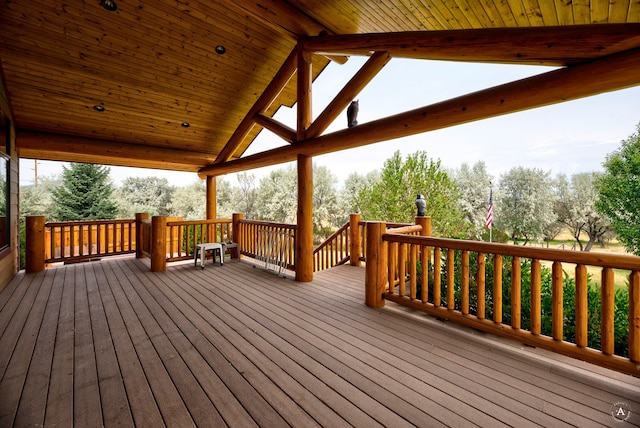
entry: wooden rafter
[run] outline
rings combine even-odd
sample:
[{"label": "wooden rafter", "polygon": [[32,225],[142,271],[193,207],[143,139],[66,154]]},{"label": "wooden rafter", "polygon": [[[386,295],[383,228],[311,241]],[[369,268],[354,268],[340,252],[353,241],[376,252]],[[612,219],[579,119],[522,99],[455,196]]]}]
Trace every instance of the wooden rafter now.
[{"label": "wooden rafter", "polygon": [[513,28],[490,28],[462,30],[406,32],[339,35],[326,35],[315,37],[307,37],[302,40],[305,50],[317,53],[352,55],[369,55],[373,51],[386,51],[393,57],[440,60],[563,66],[583,62],[640,46],[640,23],[636,24],[608,24],[553,27]]},{"label": "wooden rafter", "polygon": [[[125,144],[164,152],[167,148],[201,155],[197,169],[212,162],[221,163],[243,156],[257,136],[260,127],[266,127],[291,141],[289,129],[270,118],[279,106],[293,106],[297,92],[292,82],[282,87],[270,86],[277,95],[275,100],[263,98],[250,113],[252,105],[268,86],[296,44],[302,39],[304,51],[314,53],[314,79],[328,62],[321,56],[344,59],[351,55],[370,55],[374,52],[387,52],[390,57],[399,57],[560,65],[581,63],[638,47],[640,12],[637,2],[601,0],[580,1],[536,0],[519,1],[487,0],[480,4],[475,0],[384,0],[373,2],[349,0],[323,2],[279,0],[157,1],[138,8],[122,5],[113,13],[105,11],[97,2],[46,2],[42,0],[16,0],[4,3],[0,17],[0,52],[7,109],[11,108],[12,122],[18,130],[64,135],[73,141],[74,151],[49,153],[48,146],[42,145],[39,151],[22,150],[35,158],[91,159],[93,151],[81,140]],[[119,156],[104,155],[94,160],[108,164],[175,169],[194,168],[191,164],[160,160],[153,162],[108,149]],[[349,96],[339,95],[332,106],[306,130],[306,139],[321,135]],[[102,114],[94,111],[94,105],[106,108]]]},{"label": "wooden rafter", "polygon": [[312,121],[312,68],[311,53],[305,52],[299,43],[298,48],[297,64],[298,62],[297,77],[297,114],[296,141],[303,141],[306,137],[306,132]]},{"label": "wooden rafter", "polygon": [[168,148],[155,147],[151,149],[145,146],[83,137],[18,130],[16,134],[16,146],[21,158],[43,159],[57,161],[66,161],[109,164],[113,165],[132,166],[147,168],[157,168],[161,165],[166,165],[167,169],[196,172],[202,164],[203,159],[208,159],[212,162],[214,157],[206,154]]},{"label": "wooden rafter", "polygon": [[254,119],[255,115],[264,111],[271,105],[296,72],[297,62],[297,47],[292,50],[290,54],[266,89],[243,119],[231,137],[217,157],[214,163],[220,163],[228,161],[232,156],[243,140],[249,133],[254,124]]},{"label": "wooden rafter", "polygon": [[[337,117],[340,113],[349,103],[377,74],[389,61],[392,58],[385,52],[378,52],[371,57],[315,120],[305,130],[306,138],[318,137]],[[291,143],[298,140],[296,136],[296,131],[285,125],[275,119],[260,112],[253,114],[251,119],[245,117],[246,123],[250,126],[255,124],[268,129],[285,140],[286,142]],[[259,100],[251,111],[261,110],[262,106],[262,100]]]},{"label": "wooden rafter", "polygon": [[200,169],[199,176],[220,175],[297,160],[298,155],[315,156],[384,141],[523,110],[561,102],[634,86],[640,85],[640,48],[579,65],[568,67],[487,89],[350,128],[300,142],[296,144],[245,157],[222,165],[211,165]]},{"label": "wooden rafter", "polygon": [[270,0],[266,2],[223,0],[223,3],[231,8],[238,9],[250,14],[252,18],[267,25],[274,30],[291,37],[297,40],[298,37],[305,35],[318,35],[322,33],[330,33],[330,30],[320,23],[287,2],[283,0]]},{"label": "wooden rafter", "polygon": [[307,55],[311,53],[324,54],[371,55],[372,51],[377,51],[310,126],[305,131],[305,137],[292,139],[290,128],[262,114],[295,72],[295,48],[272,83],[258,100],[240,125],[214,163],[227,162],[255,124],[266,127],[288,142],[317,137],[323,132],[392,57],[423,58],[446,60],[555,65],[576,64],[640,46],[640,24],[609,24],[562,27],[474,29],[430,32],[412,32],[344,35],[326,35],[302,38],[299,50]]}]

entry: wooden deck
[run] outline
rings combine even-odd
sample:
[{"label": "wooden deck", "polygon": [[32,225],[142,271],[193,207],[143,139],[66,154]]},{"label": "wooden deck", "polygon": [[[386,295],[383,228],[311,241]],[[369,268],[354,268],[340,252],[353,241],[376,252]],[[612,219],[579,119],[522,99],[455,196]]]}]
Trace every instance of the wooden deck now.
[{"label": "wooden deck", "polygon": [[[382,310],[364,306],[364,269],[345,266],[316,274],[313,283],[297,283],[239,260],[227,261],[223,267],[208,262],[204,271],[190,263],[174,264],[164,273],[150,273],[147,261],[124,258],[48,269],[38,274],[20,274],[0,295],[0,427],[53,426],[57,427],[144,426],[261,426],[265,427],[416,426],[513,426],[517,427],[540,426],[640,426],[640,379],[635,378],[442,322],[388,303]],[[631,415],[625,423],[614,421],[610,408],[620,401],[631,407]]]}]

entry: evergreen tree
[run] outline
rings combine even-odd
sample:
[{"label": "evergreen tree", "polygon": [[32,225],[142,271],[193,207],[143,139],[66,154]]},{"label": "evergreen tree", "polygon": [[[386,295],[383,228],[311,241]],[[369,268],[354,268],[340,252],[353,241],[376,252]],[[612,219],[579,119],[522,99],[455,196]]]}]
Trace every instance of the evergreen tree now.
[{"label": "evergreen tree", "polygon": [[104,166],[91,164],[77,163],[72,163],[69,168],[63,166],[62,181],[61,185],[53,191],[53,215],[58,221],[111,219],[115,218],[117,211],[117,206],[112,197],[114,189],[109,179],[110,169]]}]

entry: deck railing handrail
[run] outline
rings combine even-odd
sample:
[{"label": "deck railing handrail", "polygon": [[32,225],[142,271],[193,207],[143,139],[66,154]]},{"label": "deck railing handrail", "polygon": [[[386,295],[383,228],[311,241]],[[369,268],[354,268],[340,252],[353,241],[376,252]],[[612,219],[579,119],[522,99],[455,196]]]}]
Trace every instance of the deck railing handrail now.
[{"label": "deck railing handrail", "polygon": [[[368,244],[367,283],[367,304],[376,307],[383,306],[385,299],[458,323],[620,371],[640,377],[640,257],[615,254],[591,253],[432,237],[397,234],[378,223],[368,225],[368,238],[376,241]],[[628,355],[616,354],[614,320],[615,297],[613,269],[628,271],[629,301]],[[567,277],[575,286],[575,339],[567,340],[564,334],[567,322],[563,307],[563,292]],[[595,311],[589,312],[588,296],[590,283],[596,282],[586,273],[588,265],[600,270],[600,307]],[[549,265],[551,274],[550,285],[551,313],[542,313],[542,265]],[[588,347],[588,317],[597,317],[600,326],[599,349]],[[562,264],[575,266],[575,273],[568,272]],[[528,293],[521,292],[524,283],[531,288]],[[523,311],[523,303],[530,307],[529,311]],[[493,270],[486,267],[493,262]],[[543,315],[547,323],[542,324]]]},{"label": "deck railing handrail", "polygon": [[272,265],[284,268],[290,270],[295,270],[295,251],[296,243],[297,225],[267,221],[241,219],[238,222],[238,244],[242,255],[254,258],[259,261],[265,262],[265,265]]},{"label": "deck railing handrail", "polygon": [[350,227],[350,223],[348,221],[313,250],[313,271],[318,272],[339,265],[345,264],[350,258],[350,242],[349,237]]},{"label": "deck railing handrail", "polygon": [[138,232],[136,243],[137,243],[136,250],[136,257],[140,258],[147,257],[147,258],[151,257],[152,245],[152,223],[151,219],[145,218],[141,218],[137,224],[140,229]]},{"label": "deck railing handrail", "polygon": [[46,263],[54,263],[63,262],[68,263],[85,261],[110,256],[127,254],[135,252],[136,246],[136,221],[132,219],[116,219],[112,220],[53,221],[44,223],[45,242],[44,247]]},{"label": "deck railing handrail", "polygon": [[[314,272],[325,270],[348,262],[352,265],[359,265],[360,261],[365,261],[366,235],[365,221],[360,221],[360,214],[351,214],[349,223],[348,221],[314,249],[313,256],[313,262]],[[393,228],[414,227],[415,225],[407,223],[388,223],[387,226]]]},{"label": "deck railing handrail", "polygon": [[195,248],[198,244],[213,242],[230,242],[232,238],[231,219],[188,220],[177,219],[167,221],[166,225],[167,231],[167,262],[193,259]]}]

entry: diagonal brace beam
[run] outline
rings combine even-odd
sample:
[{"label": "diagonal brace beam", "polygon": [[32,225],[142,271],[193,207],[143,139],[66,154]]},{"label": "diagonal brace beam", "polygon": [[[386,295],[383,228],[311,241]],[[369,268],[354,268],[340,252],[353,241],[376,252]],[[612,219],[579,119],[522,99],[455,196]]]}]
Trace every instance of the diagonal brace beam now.
[{"label": "diagonal brace beam", "polygon": [[496,116],[594,95],[609,91],[640,85],[640,49],[635,49],[591,62],[556,70],[483,90],[360,125],[315,138],[310,138],[298,143],[249,156],[221,165],[204,166],[199,172],[200,176],[227,174],[296,160],[298,155],[314,156],[362,146]]},{"label": "diagonal brace beam", "polygon": [[273,79],[241,122],[238,127],[217,157],[214,163],[223,163],[229,161],[246,136],[248,135],[254,125],[254,116],[266,110],[274,101],[297,71],[297,45],[292,51]]},{"label": "diagonal brace beam", "polygon": [[329,104],[310,126],[307,132],[307,137],[311,138],[319,136],[337,117],[348,105],[354,99],[357,94],[363,90],[366,86],[391,59],[387,52],[376,52],[362,67],[356,74]]}]

